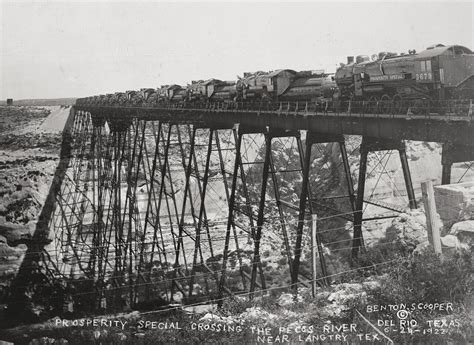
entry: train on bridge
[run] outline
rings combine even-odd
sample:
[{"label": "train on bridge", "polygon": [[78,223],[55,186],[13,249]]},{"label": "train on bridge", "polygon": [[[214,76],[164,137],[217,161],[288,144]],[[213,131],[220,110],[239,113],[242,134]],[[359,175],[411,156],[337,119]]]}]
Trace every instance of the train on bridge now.
[{"label": "train on bridge", "polygon": [[295,71],[288,68],[269,72],[246,73],[235,81],[224,81],[216,79],[193,81],[186,86],[174,85],[166,85],[156,88],[146,88],[136,91],[129,91],[83,98],[77,100],[76,105],[99,107],[109,106],[206,108],[225,105],[225,109],[244,109],[275,110],[282,107],[282,103],[301,105],[313,111],[357,112],[391,114],[406,114],[410,112],[416,114],[456,112],[471,107],[474,96],[474,54],[469,48],[458,45],[445,46],[439,43],[419,53],[413,50],[400,54],[387,52],[366,56],[348,57],[347,63],[340,66],[335,73],[326,73],[322,71]]}]

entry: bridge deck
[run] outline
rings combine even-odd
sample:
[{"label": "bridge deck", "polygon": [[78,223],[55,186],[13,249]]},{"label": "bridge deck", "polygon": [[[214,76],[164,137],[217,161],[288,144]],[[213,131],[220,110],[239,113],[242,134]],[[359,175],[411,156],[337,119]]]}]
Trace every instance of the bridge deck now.
[{"label": "bridge deck", "polygon": [[198,109],[188,108],[174,108],[103,106],[81,106],[76,109],[89,111],[93,117],[103,118],[110,122],[129,120],[136,118],[169,122],[199,123],[211,127],[230,126],[237,123],[249,127],[264,127],[268,126],[273,129],[294,130],[307,130],[327,134],[337,134],[360,135],[383,139],[430,141],[437,142],[448,142],[454,145],[474,146],[474,127],[472,113],[461,116],[454,114],[395,115],[387,114],[347,113],[295,111],[277,110]]}]

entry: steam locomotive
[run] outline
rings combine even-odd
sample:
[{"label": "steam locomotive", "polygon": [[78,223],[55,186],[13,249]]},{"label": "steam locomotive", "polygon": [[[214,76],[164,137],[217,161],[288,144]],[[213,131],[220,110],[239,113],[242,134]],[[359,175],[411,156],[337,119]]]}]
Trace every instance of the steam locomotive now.
[{"label": "steam locomotive", "polygon": [[[363,55],[357,56],[355,62],[353,57],[349,57],[346,65],[341,66],[336,72],[335,78],[338,87],[338,91],[335,97],[342,100],[360,100],[365,101],[366,111],[371,111],[387,112],[392,105],[396,113],[406,113],[406,108],[410,106],[416,111],[437,103],[440,105],[445,100],[474,98],[474,55],[470,49],[459,45],[445,46],[440,44],[435,46],[431,46],[417,54],[413,49],[407,54],[399,54],[385,52],[372,56],[372,59]],[[379,105],[378,109],[372,109],[377,104]]]},{"label": "steam locomotive", "polygon": [[270,110],[281,106],[281,102],[294,103],[303,103],[312,110],[321,111],[356,111],[399,114],[405,114],[409,111],[418,112],[430,112],[434,107],[440,112],[448,111],[446,104],[452,104],[453,100],[474,100],[474,53],[469,49],[459,45],[446,46],[438,44],[418,53],[414,50],[400,54],[384,52],[372,56],[360,55],[356,57],[348,57],[347,64],[342,64],[333,75],[320,71],[296,71],[287,69],[265,72],[245,73],[235,81],[224,81],[216,79],[193,81],[186,86],[174,85],[164,85],[156,89],[149,88],[78,99],[76,105],[111,106],[125,105],[138,106],[165,106],[198,108],[211,107],[217,103],[232,108],[249,108],[258,107]]}]

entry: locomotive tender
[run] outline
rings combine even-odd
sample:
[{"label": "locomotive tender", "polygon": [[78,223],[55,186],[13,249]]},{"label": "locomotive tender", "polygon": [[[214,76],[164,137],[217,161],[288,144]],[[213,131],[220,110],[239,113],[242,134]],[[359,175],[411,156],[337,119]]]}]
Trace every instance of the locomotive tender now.
[{"label": "locomotive tender", "polygon": [[233,81],[223,81],[216,79],[194,81],[185,87],[178,85],[164,85],[157,89],[147,88],[136,91],[129,91],[77,99],[77,105],[115,106],[122,105],[196,107],[209,107],[217,103],[233,108],[262,108],[270,110],[280,107],[282,102],[293,103],[305,103],[307,109],[329,111],[344,111],[378,113],[405,114],[409,111],[416,113],[428,113],[436,108],[439,113],[452,110],[446,104],[458,100],[467,100],[471,105],[474,98],[474,53],[469,49],[459,45],[446,46],[438,44],[418,53],[411,49],[408,54],[385,53],[374,54],[370,59],[366,54],[348,58],[347,64],[341,64],[334,74],[328,74],[323,71],[304,71],[298,72],[288,69],[266,72],[244,73],[243,77]]}]

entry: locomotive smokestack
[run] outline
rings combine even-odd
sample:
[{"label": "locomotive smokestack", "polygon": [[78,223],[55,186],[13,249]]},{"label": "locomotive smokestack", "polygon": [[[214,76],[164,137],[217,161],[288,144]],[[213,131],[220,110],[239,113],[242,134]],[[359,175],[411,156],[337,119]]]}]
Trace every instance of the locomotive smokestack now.
[{"label": "locomotive smokestack", "polygon": [[352,64],[354,61],[354,57],[352,56],[348,56],[347,59],[347,64]]}]

